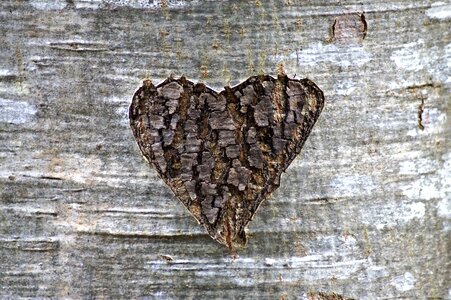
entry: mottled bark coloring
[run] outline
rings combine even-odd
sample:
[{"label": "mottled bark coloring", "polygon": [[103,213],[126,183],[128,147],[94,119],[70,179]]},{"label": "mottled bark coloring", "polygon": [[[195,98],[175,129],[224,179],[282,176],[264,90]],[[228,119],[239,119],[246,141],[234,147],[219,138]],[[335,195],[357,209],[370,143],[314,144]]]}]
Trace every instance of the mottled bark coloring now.
[{"label": "mottled bark coloring", "polygon": [[267,75],[251,77],[244,82],[234,87],[228,87],[218,93],[201,83],[195,84],[184,78],[176,79],[171,77],[155,87],[150,80],[145,80],[143,85],[134,95],[130,109],[130,124],[139,147],[146,160],[154,166],[161,177],[193,215],[207,230],[213,239],[231,248],[244,246],[246,242],[245,227],[250,221],[260,205],[279,185],[281,175],[301,150],[321,112],[324,104],[323,92],[309,79],[291,79],[284,75],[276,79]]}]

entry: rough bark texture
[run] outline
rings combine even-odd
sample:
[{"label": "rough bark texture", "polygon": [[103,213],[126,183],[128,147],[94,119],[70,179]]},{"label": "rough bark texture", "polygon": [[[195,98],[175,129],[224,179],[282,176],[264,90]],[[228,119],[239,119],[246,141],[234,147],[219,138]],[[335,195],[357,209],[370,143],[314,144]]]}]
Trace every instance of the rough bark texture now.
[{"label": "rough bark texture", "polygon": [[[0,1],[0,191],[0,298],[177,298],[338,299],[342,298],[373,299],[449,298],[450,164],[448,106],[450,90],[450,2],[393,0],[349,1],[208,1],[68,0]],[[217,90],[260,73],[276,73],[276,65],[283,63],[287,75],[312,79],[325,93],[326,105],[302,152],[281,177],[280,188],[261,206],[248,230],[251,240],[234,260],[227,250],[209,237],[151,168],[144,163],[129,127],[128,109],[133,95],[145,77],[157,83],[172,74],[200,80]]]},{"label": "rough bark texture", "polygon": [[245,229],[261,204],[280,184],[280,177],[301,150],[321,112],[324,105],[324,94],[312,81],[291,79],[281,73],[277,79],[267,75],[253,76],[235,87],[227,87],[219,94],[201,83],[195,84],[183,77],[176,79],[171,77],[155,87],[150,80],[145,80],[142,87],[135,93],[129,112],[131,127],[143,156],[156,170],[177,197],[200,223],[204,225],[211,237],[231,250],[244,247],[247,241]]}]

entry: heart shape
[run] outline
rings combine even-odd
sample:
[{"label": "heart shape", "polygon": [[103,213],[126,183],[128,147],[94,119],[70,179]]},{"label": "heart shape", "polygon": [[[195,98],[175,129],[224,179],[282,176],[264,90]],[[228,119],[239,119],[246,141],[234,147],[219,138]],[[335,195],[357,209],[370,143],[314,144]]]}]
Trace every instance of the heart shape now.
[{"label": "heart shape", "polygon": [[309,79],[291,79],[284,75],[276,79],[267,75],[251,77],[235,87],[226,87],[220,94],[201,83],[195,84],[184,78],[176,79],[171,77],[155,87],[150,80],[144,81],[143,85],[134,95],[129,111],[130,123],[136,140],[143,155],[148,162],[153,164],[160,176],[192,214],[207,230],[212,238],[230,248],[244,246],[246,242],[245,227],[250,221],[260,205],[279,185],[281,175],[300,151],[319,116],[324,104],[323,92]]}]

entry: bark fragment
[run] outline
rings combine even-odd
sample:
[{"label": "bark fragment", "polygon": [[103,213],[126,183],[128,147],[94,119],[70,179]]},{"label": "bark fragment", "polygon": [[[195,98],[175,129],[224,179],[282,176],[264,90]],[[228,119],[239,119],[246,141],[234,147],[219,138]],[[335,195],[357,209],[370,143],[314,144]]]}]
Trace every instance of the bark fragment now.
[{"label": "bark fragment", "polygon": [[252,218],[262,201],[266,198],[278,187],[281,175],[300,151],[320,114],[324,104],[323,92],[309,79],[295,80],[282,75],[276,79],[270,76],[254,76],[237,86],[218,93],[201,84],[194,84],[183,77],[179,79],[170,78],[155,87],[149,79],[135,94],[130,109],[130,123],[135,137],[144,157],[154,165],[162,178],[199,222],[205,226],[212,238],[229,247],[243,246],[246,240],[244,229]]},{"label": "bark fragment", "polygon": [[341,43],[347,43],[360,42],[364,40],[367,34],[368,28],[367,22],[363,13],[352,13],[350,14],[344,14],[337,17],[334,21],[331,32],[332,34],[331,41]]}]

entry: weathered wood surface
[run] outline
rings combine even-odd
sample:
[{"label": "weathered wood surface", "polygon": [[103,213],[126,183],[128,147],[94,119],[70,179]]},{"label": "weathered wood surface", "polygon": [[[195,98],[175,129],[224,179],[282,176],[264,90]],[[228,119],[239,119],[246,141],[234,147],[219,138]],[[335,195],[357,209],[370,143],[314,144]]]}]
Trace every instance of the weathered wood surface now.
[{"label": "weathered wood surface", "polygon": [[[0,298],[179,298],[306,299],[321,292],[359,299],[449,298],[450,158],[448,108],[450,88],[450,2],[396,0],[350,1],[164,1],[161,8],[157,1],[119,0],[98,1],[76,0],[9,0],[0,2],[0,190]],[[224,85],[237,83],[259,72],[273,73],[282,61],[288,75],[313,79],[325,93],[326,106],[305,147],[282,178],[281,187],[263,204],[249,228],[250,242],[234,261],[227,250],[210,238],[141,157],[128,124],[127,110],[133,94],[145,77],[157,82],[172,74],[203,81],[219,90]]]}]

